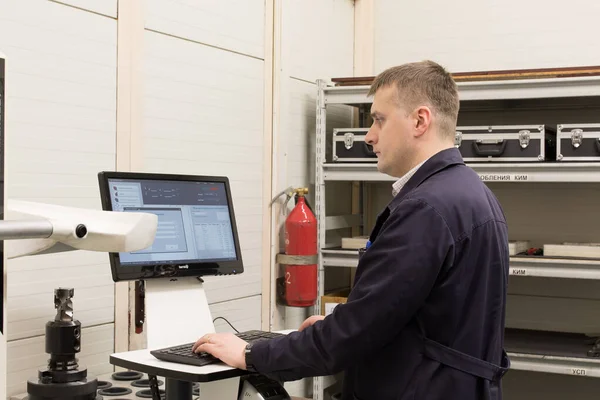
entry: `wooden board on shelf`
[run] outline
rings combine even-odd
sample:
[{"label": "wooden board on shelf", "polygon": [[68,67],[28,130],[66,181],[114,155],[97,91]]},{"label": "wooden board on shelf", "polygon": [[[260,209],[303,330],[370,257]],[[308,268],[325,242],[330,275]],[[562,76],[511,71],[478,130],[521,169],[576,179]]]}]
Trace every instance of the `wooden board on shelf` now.
[{"label": "wooden board on shelf", "polygon": [[600,243],[563,243],[561,244],[546,244],[543,246],[544,256],[555,257],[584,258],[595,259],[600,259]]},{"label": "wooden board on shelf", "polygon": [[[506,80],[529,79],[566,78],[574,77],[595,76],[600,75],[600,66],[584,66],[580,67],[571,67],[528,69],[502,70],[482,71],[460,72],[450,73],[456,82],[481,81]],[[362,77],[344,77],[332,78],[331,81],[337,86],[358,86],[371,85],[374,79],[372,75]]]},{"label": "wooden board on shelf", "polygon": [[353,250],[357,250],[366,247],[366,244],[368,240],[369,236],[357,236],[353,237],[346,237],[342,238],[342,243],[341,247],[342,249]]}]

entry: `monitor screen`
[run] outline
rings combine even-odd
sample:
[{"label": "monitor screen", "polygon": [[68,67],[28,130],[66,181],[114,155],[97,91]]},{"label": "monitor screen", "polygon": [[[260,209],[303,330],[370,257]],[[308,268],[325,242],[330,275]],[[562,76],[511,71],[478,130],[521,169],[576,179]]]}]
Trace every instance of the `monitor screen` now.
[{"label": "monitor screen", "polygon": [[100,172],[99,178],[103,209],[118,212],[145,212],[157,215],[158,223],[155,239],[150,247],[133,252],[123,253],[110,253],[111,267],[114,281],[146,279],[180,276],[196,276],[230,274],[237,274],[243,272],[243,267],[228,178],[224,177],[195,176],[114,172]]}]

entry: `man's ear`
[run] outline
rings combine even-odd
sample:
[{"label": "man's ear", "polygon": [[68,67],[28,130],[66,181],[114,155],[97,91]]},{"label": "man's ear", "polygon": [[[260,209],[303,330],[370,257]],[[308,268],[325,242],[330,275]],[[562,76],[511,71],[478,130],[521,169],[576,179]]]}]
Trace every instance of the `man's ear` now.
[{"label": "man's ear", "polygon": [[424,134],[428,130],[431,125],[432,121],[432,113],[430,108],[426,106],[420,106],[415,109],[414,116],[415,129],[417,130],[416,136],[420,136]]}]

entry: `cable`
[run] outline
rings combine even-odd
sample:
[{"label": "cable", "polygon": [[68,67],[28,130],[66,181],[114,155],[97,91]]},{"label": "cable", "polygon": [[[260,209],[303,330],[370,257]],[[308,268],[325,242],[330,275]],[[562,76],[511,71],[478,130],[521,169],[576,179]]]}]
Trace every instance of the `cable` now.
[{"label": "cable", "polygon": [[220,319],[224,320],[236,333],[240,333],[239,332],[228,320],[223,317],[217,317],[213,319],[213,324],[216,320]]},{"label": "cable", "polygon": [[[271,207],[276,200],[281,196],[285,194],[288,200],[292,196],[294,188],[292,186],[289,187],[281,191],[273,197],[269,204],[269,207]],[[287,199],[286,202],[287,204]]]},{"label": "cable", "polygon": [[160,400],[161,398],[158,386],[158,383],[156,375],[149,374],[148,376],[152,398],[152,400]]}]

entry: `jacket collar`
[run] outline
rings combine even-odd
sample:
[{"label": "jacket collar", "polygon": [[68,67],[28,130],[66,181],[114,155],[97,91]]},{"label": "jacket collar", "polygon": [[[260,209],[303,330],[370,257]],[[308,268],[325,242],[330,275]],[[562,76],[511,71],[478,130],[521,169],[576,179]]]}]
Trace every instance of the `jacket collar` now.
[{"label": "jacket collar", "polygon": [[457,148],[453,147],[441,151],[434,155],[425,162],[406,183],[399,193],[394,198],[391,202],[392,204],[400,201],[410,192],[431,176],[450,166],[460,164],[464,165],[464,161],[460,152]]}]

